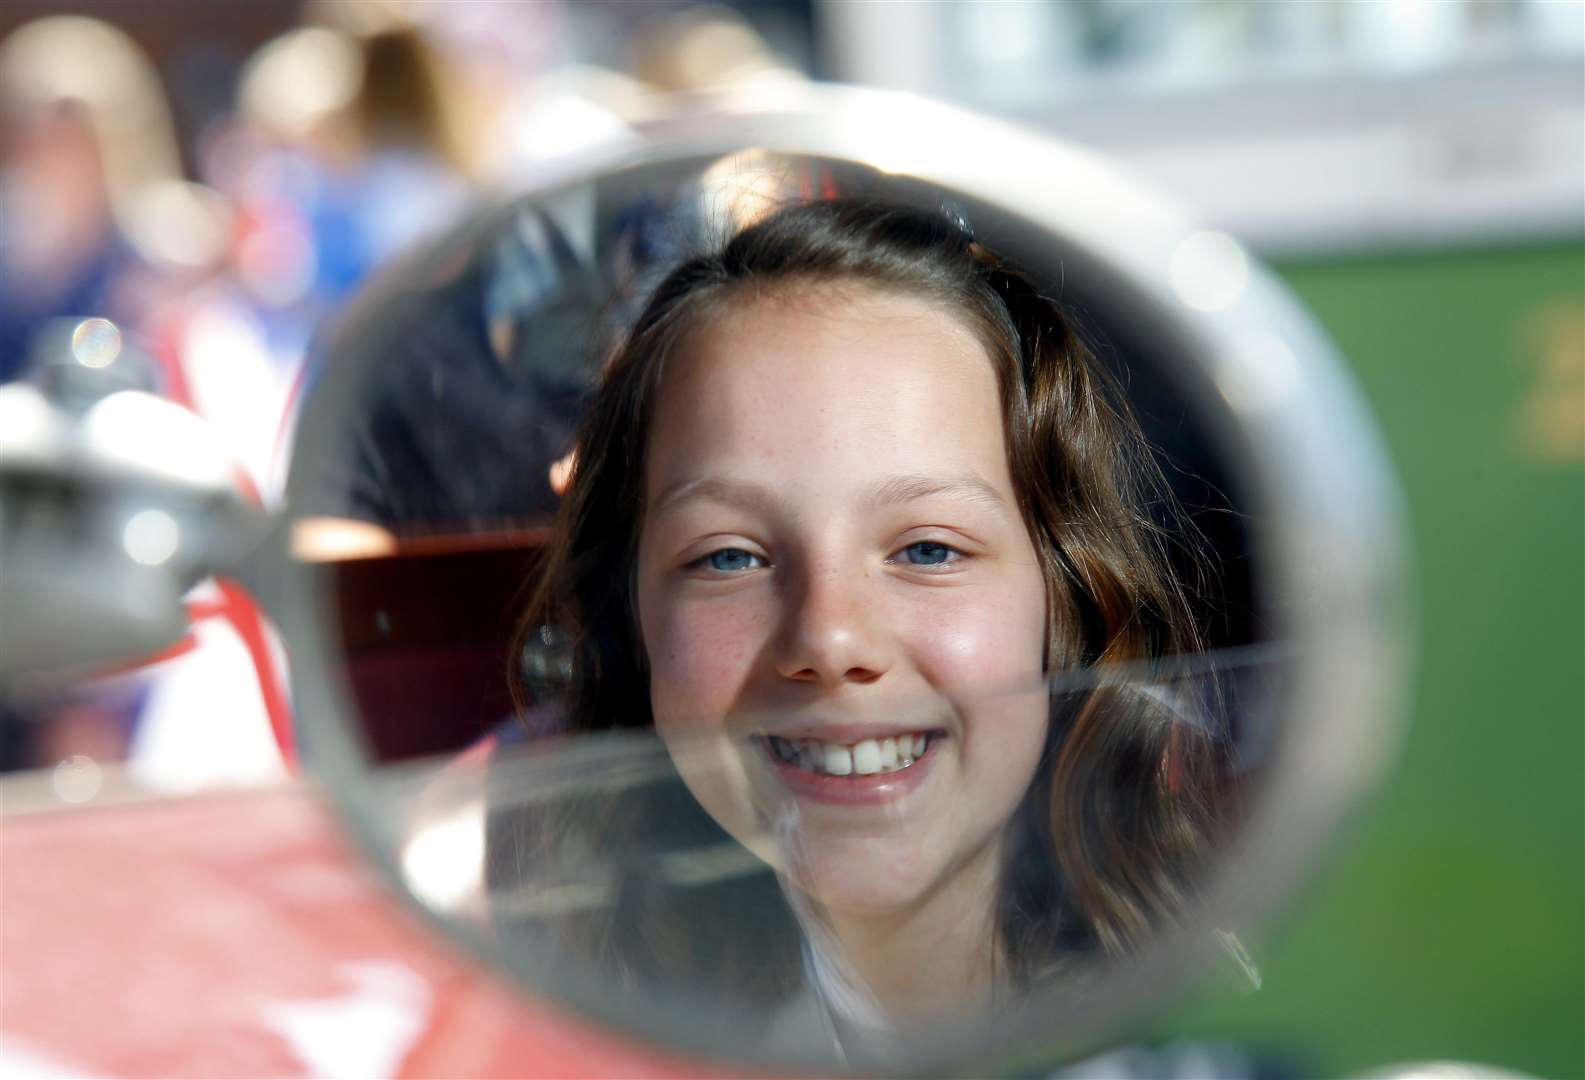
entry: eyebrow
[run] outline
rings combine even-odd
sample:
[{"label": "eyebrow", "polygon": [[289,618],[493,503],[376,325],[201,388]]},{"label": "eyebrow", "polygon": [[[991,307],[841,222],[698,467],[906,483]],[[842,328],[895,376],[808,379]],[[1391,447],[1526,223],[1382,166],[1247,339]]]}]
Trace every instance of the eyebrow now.
[{"label": "eyebrow", "polygon": [[977,474],[971,472],[960,476],[944,478],[918,474],[894,476],[878,483],[871,488],[866,501],[873,506],[891,506],[926,498],[944,495],[981,503],[998,510],[1005,509],[1005,501],[995,488]]},{"label": "eyebrow", "polygon": [[[887,507],[939,496],[955,497],[983,504],[994,510],[1006,511],[1006,501],[996,489],[974,472],[954,477],[941,477],[918,474],[908,474],[889,477],[874,484],[865,495],[865,504],[871,507]],[[765,511],[775,502],[773,490],[759,483],[716,476],[680,480],[670,486],[655,500],[651,513],[658,517],[686,502],[702,500],[754,511]]]},{"label": "eyebrow", "polygon": [[707,476],[683,480],[671,485],[655,500],[651,514],[657,518],[683,503],[693,501],[708,501],[751,510],[766,510],[773,502],[771,489],[757,483],[716,476]]}]

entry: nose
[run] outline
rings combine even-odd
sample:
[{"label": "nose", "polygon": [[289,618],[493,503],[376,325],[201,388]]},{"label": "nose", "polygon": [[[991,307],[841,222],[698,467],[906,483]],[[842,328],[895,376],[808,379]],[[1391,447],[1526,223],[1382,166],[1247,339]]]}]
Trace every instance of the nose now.
[{"label": "nose", "polygon": [[799,577],[786,598],[786,611],[781,629],[776,665],[779,675],[790,680],[826,686],[877,681],[893,665],[893,638],[887,631],[882,611],[868,575],[861,568],[849,572],[831,567],[811,569]]}]

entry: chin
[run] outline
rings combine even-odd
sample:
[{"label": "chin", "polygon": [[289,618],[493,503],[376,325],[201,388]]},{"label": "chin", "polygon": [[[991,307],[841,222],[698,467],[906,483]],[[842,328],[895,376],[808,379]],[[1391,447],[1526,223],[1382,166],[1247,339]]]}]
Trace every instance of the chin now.
[{"label": "chin", "polygon": [[931,890],[937,876],[909,852],[896,850],[896,838],[868,843],[825,843],[830,850],[820,851],[823,839],[813,836],[805,841],[809,851],[786,870],[791,883],[822,908],[858,915],[878,915],[903,912],[917,905]]}]

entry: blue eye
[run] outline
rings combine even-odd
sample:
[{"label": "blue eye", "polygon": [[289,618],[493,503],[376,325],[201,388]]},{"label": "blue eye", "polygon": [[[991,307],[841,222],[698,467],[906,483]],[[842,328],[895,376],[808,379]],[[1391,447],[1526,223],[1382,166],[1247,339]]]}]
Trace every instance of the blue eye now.
[{"label": "blue eye", "polygon": [[905,561],[912,565],[921,566],[936,566],[948,564],[958,552],[945,544],[925,541],[907,545],[902,551]]},{"label": "blue eye", "polygon": [[738,548],[723,548],[708,554],[696,561],[695,565],[705,567],[718,572],[731,573],[754,569],[763,564],[763,560],[758,556]]}]

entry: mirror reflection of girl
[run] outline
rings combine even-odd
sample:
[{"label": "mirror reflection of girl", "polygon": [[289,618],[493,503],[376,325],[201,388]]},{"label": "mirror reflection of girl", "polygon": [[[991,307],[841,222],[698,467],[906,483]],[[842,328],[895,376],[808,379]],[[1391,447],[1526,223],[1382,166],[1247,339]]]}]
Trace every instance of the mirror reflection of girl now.
[{"label": "mirror reflection of girl", "polygon": [[[1128,954],[1174,916],[1212,818],[1206,794],[1217,745],[1153,696],[1119,687],[1054,698],[1041,688],[1051,673],[1197,650],[1200,641],[1150,508],[1161,481],[1127,408],[1056,306],[943,213],[842,199],[787,207],[739,233],[719,253],[688,260],[661,283],[609,370],[582,432],[559,533],[529,621],[566,626],[577,646],[568,722],[575,731],[654,725],[691,796],[716,824],[776,869],[814,944],[801,950],[802,974],[861,1025],[905,1025],[993,1000],[1091,957]],[[678,918],[680,946],[653,924],[618,966],[720,964],[734,911],[721,920]]]}]

